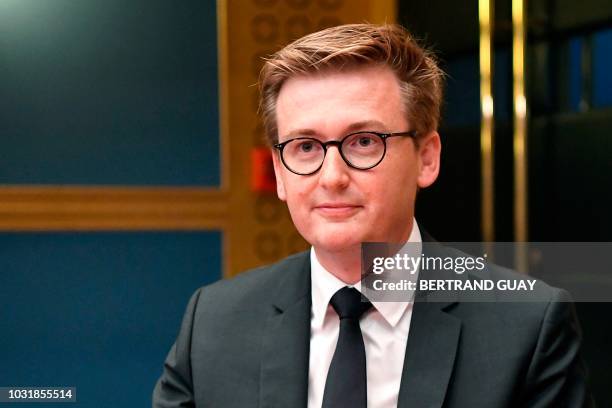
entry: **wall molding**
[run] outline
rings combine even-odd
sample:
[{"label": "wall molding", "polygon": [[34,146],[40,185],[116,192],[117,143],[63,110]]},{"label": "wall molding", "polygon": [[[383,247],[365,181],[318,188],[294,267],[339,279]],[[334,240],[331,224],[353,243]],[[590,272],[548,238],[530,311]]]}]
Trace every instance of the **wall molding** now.
[{"label": "wall molding", "polygon": [[0,231],[47,231],[51,230],[80,231],[119,230],[194,230],[225,229],[228,216],[228,192],[219,189],[163,187],[100,187],[78,186],[0,186]]}]

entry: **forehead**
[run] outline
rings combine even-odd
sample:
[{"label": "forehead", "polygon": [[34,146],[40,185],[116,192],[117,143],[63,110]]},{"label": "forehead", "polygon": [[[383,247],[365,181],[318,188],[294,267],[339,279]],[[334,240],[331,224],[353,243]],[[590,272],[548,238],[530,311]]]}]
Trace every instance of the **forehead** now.
[{"label": "forehead", "polygon": [[295,76],[287,80],[280,90],[276,106],[277,125],[280,137],[301,129],[310,129],[314,133],[330,135],[340,132],[356,123],[377,122],[390,129],[368,129],[372,130],[388,130],[403,125],[404,119],[399,82],[393,71],[389,67],[376,65],[374,66],[358,67],[347,70],[328,70],[311,74]]}]

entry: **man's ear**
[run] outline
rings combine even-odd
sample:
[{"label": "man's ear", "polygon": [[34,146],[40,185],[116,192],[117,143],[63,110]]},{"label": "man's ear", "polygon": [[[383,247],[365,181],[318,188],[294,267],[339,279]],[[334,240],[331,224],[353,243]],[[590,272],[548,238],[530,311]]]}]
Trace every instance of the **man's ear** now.
[{"label": "man's ear", "polygon": [[275,149],[271,149],[272,156],[275,175],[276,180],[277,194],[278,198],[283,201],[286,201],[286,193],[283,180],[281,176],[283,164],[280,161],[279,155]]},{"label": "man's ear", "polygon": [[417,151],[419,167],[418,171],[417,184],[420,188],[425,188],[434,183],[438,176],[440,167],[441,142],[439,134],[435,131],[432,131],[419,141],[419,146]]}]

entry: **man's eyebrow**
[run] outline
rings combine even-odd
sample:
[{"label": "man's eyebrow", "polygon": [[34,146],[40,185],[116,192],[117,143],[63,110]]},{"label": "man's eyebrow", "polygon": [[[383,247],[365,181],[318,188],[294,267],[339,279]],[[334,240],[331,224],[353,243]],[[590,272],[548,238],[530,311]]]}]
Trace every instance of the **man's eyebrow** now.
[{"label": "man's eyebrow", "polygon": [[[385,126],[382,122],[375,120],[367,120],[353,123],[346,127],[343,132],[343,135],[363,130],[381,131],[385,131],[387,130]],[[295,129],[283,136],[283,138],[289,138],[303,136],[324,136],[320,134],[320,133],[313,129],[307,128],[303,128],[299,129]]]},{"label": "man's eyebrow", "polygon": [[312,129],[304,128],[302,129],[297,129],[293,130],[285,135],[285,138],[297,137],[302,136],[314,136],[318,135],[318,132]]},{"label": "man's eyebrow", "polygon": [[367,120],[363,121],[357,122],[348,126],[345,130],[346,133],[349,133],[362,130],[385,131],[386,129],[385,125],[381,122],[376,120]]}]

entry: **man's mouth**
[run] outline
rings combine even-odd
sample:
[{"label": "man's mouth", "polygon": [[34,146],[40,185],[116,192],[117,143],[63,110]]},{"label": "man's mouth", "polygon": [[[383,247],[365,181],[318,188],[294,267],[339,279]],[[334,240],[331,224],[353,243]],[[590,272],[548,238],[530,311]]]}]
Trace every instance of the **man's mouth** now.
[{"label": "man's mouth", "polygon": [[363,208],[361,205],[357,205],[349,203],[323,203],[315,206],[314,210],[321,215],[328,218],[346,218],[351,216]]}]

